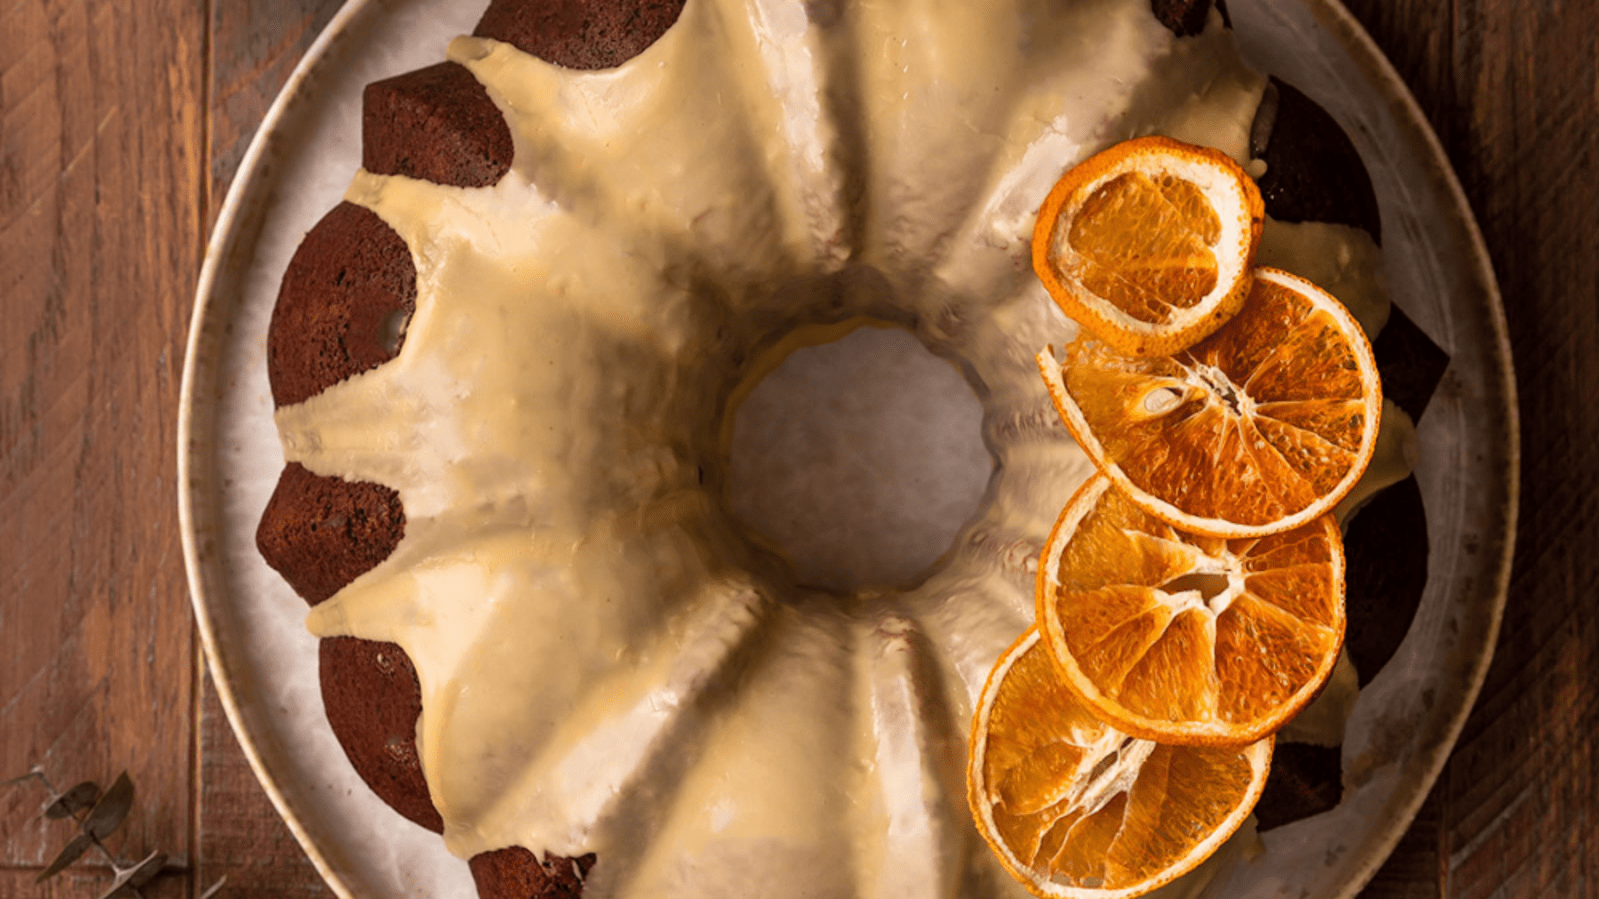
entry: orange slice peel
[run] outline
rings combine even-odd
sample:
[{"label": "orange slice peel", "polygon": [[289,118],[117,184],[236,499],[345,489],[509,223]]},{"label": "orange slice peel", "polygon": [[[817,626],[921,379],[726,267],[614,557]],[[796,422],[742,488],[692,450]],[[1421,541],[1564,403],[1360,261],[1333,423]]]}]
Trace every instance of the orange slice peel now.
[{"label": "orange slice peel", "polygon": [[1170,355],[1192,344],[1224,324],[1243,304],[1264,219],[1263,201],[1253,180],[1225,153],[1153,135],[1120,143],[1069,169],[1042,204],[1032,240],[1033,269],[1064,312],[1124,355]]},{"label": "orange slice peel", "polygon": [[1195,745],[1243,745],[1275,733],[1314,698],[1332,674],[1345,632],[1343,547],[1336,521],[1328,514],[1296,529],[1259,538],[1219,538],[1187,533],[1141,510],[1103,474],[1096,474],[1073,495],[1045,545],[1038,574],[1036,620],[1065,683],[1094,713],[1118,729],[1145,739]]},{"label": "orange slice peel", "polygon": [[1147,512],[1193,533],[1230,537],[1258,536],[1298,527],[1333,509],[1359,480],[1375,451],[1382,406],[1381,386],[1371,346],[1355,320],[1337,300],[1308,281],[1277,269],[1259,268],[1252,279],[1249,302],[1224,328],[1188,349],[1170,357],[1130,358],[1084,331],[1056,358],[1051,348],[1038,355],[1038,363],[1052,399],[1069,430],[1097,466]]},{"label": "orange slice peel", "polygon": [[1271,760],[1271,737],[1240,748],[1161,745],[1127,736],[1104,724],[1062,684],[1038,630],[1029,629],[997,662],[982,693],[974,720],[968,769],[968,798],[979,829],[1006,869],[1034,895],[1059,899],[1118,899],[1141,895],[1187,873],[1212,854],[1244,821],[1260,796]]},{"label": "orange slice peel", "polygon": [[1192,870],[1213,854],[1246,818],[1263,790],[1274,734],[1318,696],[1337,664],[1345,630],[1343,546],[1332,511],[1361,478],[1375,451],[1383,398],[1371,347],[1359,325],[1337,300],[1303,278],[1252,264],[1265,216],[1257,187],[1235,162],[1219,152],[1153,136],[1119,144],[1067,171],[1041,207],[1032,245],[1034,269],[1055,302],[1081,326],[1074,342],[1036,358],[1057,412],[1098,469],[1064,507],[1039,557],[1034,625],[997,661],[977,705],[968,759],[968,799],[979,830],[1008,872],[1037,896],[1091,899],[1138,896]]}]

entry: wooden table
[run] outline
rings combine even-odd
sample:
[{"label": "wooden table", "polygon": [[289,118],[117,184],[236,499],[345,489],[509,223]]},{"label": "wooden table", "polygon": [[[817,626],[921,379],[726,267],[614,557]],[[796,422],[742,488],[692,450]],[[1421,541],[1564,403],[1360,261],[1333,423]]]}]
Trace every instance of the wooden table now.
[{"label": "wooden table", "polygon": [[[0,780],[39,763],[58,784],[131,772],[140,790],[131,819],[110,843],[125,856],[161,847],[187,867],[146,889],[147,896],[189,896],[226,874],[226,896],[329,895],[256,784],[221,713],[194,633],[182,565],[174,487],[176,413],[184,343],[203,246],[233,172],[267,104],[340,0],[9,0],[0,7],[0,635]],[[1374,897],[1591,897],[1599,895],[1599,763],[1594,736],[1599,720],[1599,298],[1599,0],[1353,0],[1352,7],[1412,87],[1454,163],[1487,238],[1505,298],[1520,391],[1524,468],[1515,572],[1497,655],[1476,708],[1442,777],[1404,841],[1366,893]],[[107,870],[84,862],[43,887],[33,882],[68,830],[36,816],[39,794],[31,785],[0,791],[0,896],[97,896]]]}]

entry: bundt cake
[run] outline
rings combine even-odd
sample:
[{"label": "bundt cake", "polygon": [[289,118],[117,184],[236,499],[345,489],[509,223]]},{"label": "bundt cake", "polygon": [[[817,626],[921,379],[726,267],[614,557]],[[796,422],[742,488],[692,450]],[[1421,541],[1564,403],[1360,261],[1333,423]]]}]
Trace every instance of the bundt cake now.
[{"label": "bundt cake", "polygon": [[[362,779],[402,816],[437,832],[469,863],[481,896],[986,896],[1018,893],[977,836],[963,805],[964,738],[973,703],[995,658],[1031,620],[1037,553],[1064,501],[1092,469],[1057,419],[1032,358],[1073,331],[1029,273],[1027,240],[1040,199],[1065,167],[1117,140],[1153,131],[1226,150],[1258,178],[1270,217],[1258,260],[1308,276],[1344,300],[1373,334],[1390,315],[1379,269],[1377,202],[1355,149],[1331,119],[1296,89],[1255,73],[1237,58],[1220,0],[1013,0],[984,4],[802,0],[492,0],[474,33],[449,44],[447,61],[366,87],[362,166],[342,201],[307,234],[284,275],[265,354],[286,464],[256,535],[261,554],[311,606],[328,720]],[[982,509],[920,582],[843,594],[805,586],[725,511],[729,403],[797,327],[859,320],[900,325],[960,368],[982,402],[994,469]],[[1336,803],[1336,786],[1318,782],[1293,792]],[[1392,645],[1355,658],[1363,677]],[[1318,811],[1295,798],[1273,820]]]}]

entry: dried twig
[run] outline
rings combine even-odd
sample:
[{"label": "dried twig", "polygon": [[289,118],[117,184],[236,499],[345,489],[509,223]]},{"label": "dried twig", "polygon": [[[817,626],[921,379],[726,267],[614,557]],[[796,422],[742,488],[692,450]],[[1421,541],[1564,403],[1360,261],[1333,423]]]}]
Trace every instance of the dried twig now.
[{"label": "dried twig", "polygon": [[[80,782],[64,791],[57,791],[40,766],[36,765],[26,774],[1,782],[0,786],[13,786],[32,780],[42,785],[49,795],[41,810],[42,817],[53,820],[70,819],[77,825],[75,834],[36,879],[39,883],[57,875],[80,858],[91,848],[95,848],[112,868],[114,880],[101,894],[100,899],[145,899],[139,889],[163,873],[186,870],[184,866],[171,863],[164,852],[154,851],[139,861],[125,865],[102,843],[125,821],[132,806],[135,793],[134,784],[126,772],[121,773],[111,787],[102,793],[99,785],[91,781]],[[206,890],[199,899],[210,899],[217,894],[225,881],[225,876]]]}]

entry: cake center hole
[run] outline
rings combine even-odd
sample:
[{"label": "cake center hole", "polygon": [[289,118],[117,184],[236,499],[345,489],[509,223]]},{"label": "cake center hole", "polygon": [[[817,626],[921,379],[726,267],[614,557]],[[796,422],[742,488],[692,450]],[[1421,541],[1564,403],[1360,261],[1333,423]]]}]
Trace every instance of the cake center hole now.
[{"label": "cake center hole", "polygon": [[913,335],[901,329],[864,327],[832,343],[797,350],[756,386],[735,413],[728,496],[733,514],[787,554],[801,584],[841,591],[909,585],[921,580],[978,509],[994,463],[981,438],[982,407],[972,389],[952,365],[928,352]]}]

